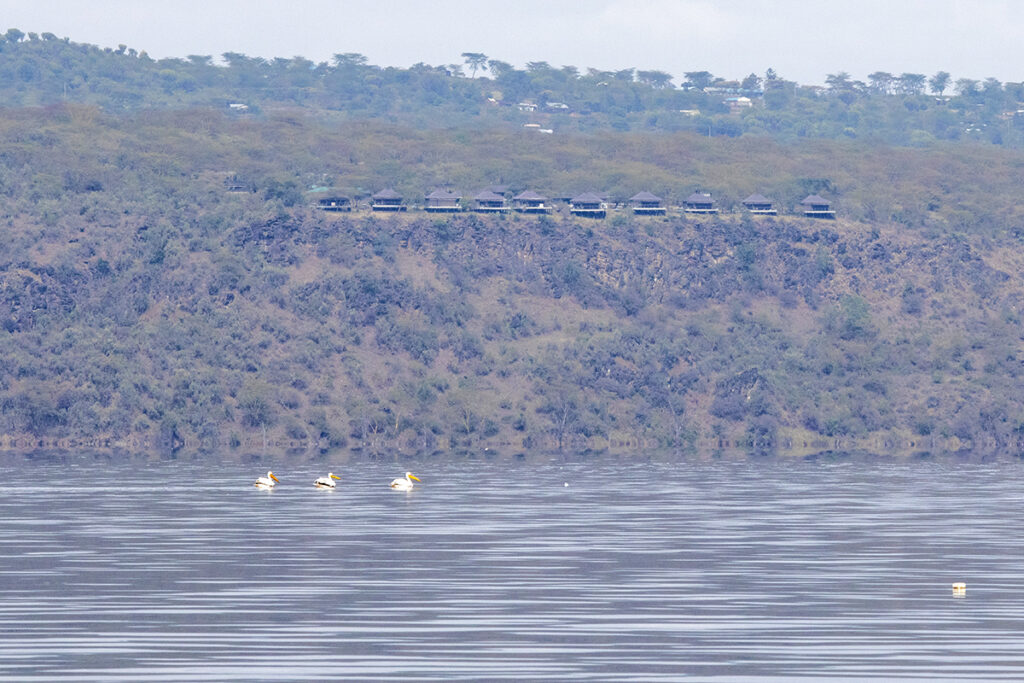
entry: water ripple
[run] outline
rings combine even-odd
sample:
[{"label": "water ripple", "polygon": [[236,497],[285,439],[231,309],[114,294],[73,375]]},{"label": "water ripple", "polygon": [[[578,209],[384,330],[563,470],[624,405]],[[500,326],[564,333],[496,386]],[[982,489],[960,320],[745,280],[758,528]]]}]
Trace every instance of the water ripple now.
[{"label": "water ripple", "polygon": [[[385,484],[403,468],[372,462],[353,467],[334,492],[312,488],[315,471],[288,472],[272,493],[250,487],[255,474],[235,464],[160,463],[148,466],[11,464],[0,479],[0,577],[0,681],[82,680],[183,681],[334,679],[359,680],[663,680],[920,679],[1020,680],[1024,675],[1023,549],[1010,528],[1024,510],[1017,463],[969,466],[953,462],[710,462],[665,464],[608,459],[594,462],[499,463],[492,461],[418,464],[424,485],[410,494],[390,491]],[[968,582],[966,598],[951,597],[952,581]]]}]

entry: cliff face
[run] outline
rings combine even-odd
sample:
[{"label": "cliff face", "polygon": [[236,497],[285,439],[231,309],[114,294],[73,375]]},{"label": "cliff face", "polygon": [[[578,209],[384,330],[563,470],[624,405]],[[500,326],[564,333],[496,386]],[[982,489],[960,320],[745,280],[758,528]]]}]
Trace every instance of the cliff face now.
[{"label": "cliff face", "polygon": [[[971,222],[951,205],[952,190],[939,181],[924,201],[928,170],[901,165],[902,186],[887,185],[886,218],[867,219],[883,205],[847,195],[838,221],[725,213],[716,217],[637,217],[621,208],[602,220],[577,219],[562,211],[543,217],[319,212],[302,190],[319,163],[306,145],[285,145],[276,134],[334,145],[345,132],[294,121],[253,127],[212,119],[197,133],[194,113],[177,122],[84,117],[72,110],[34,123],[17,111],[1,120],[6,139],[0,146],[5,248],[0,261],[0,445],[10,448],[85,442],[143,448],[236,449],[366,447],[409,450],[563,448],[711,450],[727,447],[797,453],[836,448],[907,451],[971,448],[1014,453],[1024,428],[1021,253],[1015,206],[995,180],[988,198],[976,189]],[[773,149],[761,155],[800,188],[799,167],[820,163],[827,153],[799,163]],[[335,186],[357,177],[383,187],[376,170],[356,164],[336,171]],[[404,171],[424,187],[439,158],[427,153]],[[974,162],[973,188],[981,188],[986,165],[1005,170],[1018,162],[1010,156]],[[558,175],[556,150],[528,162],[550,183]],[[488,166],[501,152],[486,140],[461,152]],[[248,163],[252,178],[242,192],[226,191],[223,179]],[[869,195],[877,168],[857,153],[847,157],[864,167],[857,191]],[[908,220],[896,206],[933,203],[928,219]],[[920,158],[962,172],[963,156]],[[630,175],[614,182],[642,186],[646,166],[631,167]],[[510,142],[509,160],[539,151]],[[704,154],[735,154],[737,149],[707,148]],[[356,158],[371,158],[366,140]],[[601,186],[599,170],[586,183]]]},{"label": "cliff face", "polygon": [[285,442],[294,447],[367,445],[415,450],[443,448],[703,448],[723,442],[770,451],[811,449],[840,440],[859,447],[956,439],[1009,449],[1024,423],[1024,406],[1017,390],[1022,361],[1019,310],[1024,289],[1014,250],[990,245],[987,251],[963,238],[929,238],[845,222],[780,219],[619,218],[596,224],[571,218],[331,216],[302,212],[225,233],[216,251],[168,242],[152,253],[146,229],[123,240],[151,257],[111,252],[79,262],[10,264],[0,291],[0,319],[4,320],[2,428],[8,435],[124,441],[155,446],[177,441],[195,447],[252,447]]}]

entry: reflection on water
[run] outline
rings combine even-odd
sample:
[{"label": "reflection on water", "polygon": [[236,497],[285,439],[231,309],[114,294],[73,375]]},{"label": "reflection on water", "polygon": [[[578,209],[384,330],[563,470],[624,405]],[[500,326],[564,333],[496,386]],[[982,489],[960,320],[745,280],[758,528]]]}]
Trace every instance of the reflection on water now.
[{"label": "reflection on water", "polygon": [[[79,464],[59,466],[7,460],[0,485],[0,680],[286,680],[335,678],[353,680],[511,680],[567,678],[598,680],[885,678],[1020,680],[1024,675],[1024,548],[1017,528],[1024,511],[1019,463],[965,465],[954,462],[638,462],[612,458],[589,461],[418,462],[413,468],[424,482],[409,494],[387,488],[407,467],[369,462],[349,466],[336,490],[317,490],[311,483],[325,472],[278,462],[274,468],[282,483],[269,492],[251,486],[260,469],[232,464]],[[954,581],[967,582],[967,598],[951,597]]]}]

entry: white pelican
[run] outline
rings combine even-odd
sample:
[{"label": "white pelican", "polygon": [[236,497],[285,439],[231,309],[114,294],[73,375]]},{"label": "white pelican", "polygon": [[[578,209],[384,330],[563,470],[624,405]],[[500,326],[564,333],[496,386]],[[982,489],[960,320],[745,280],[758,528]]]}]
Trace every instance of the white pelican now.
[{"label": "white pelican", "polygon": [[333,481],[342,479],[332,473],[328,473],[326,477],[321,477],[315,480],[314,485],[320,488],[328,488],[333,489],[336,485]]},{"label": "white pelican", "polygon": [[268,471],[266,477],[259,477],[254,484],[254,486],[265,489],[272,489],[279,480],[271,471]]},{"label": "white pelican", "polygon": [[421,480],[410,472],[406,472],[404,478],[396,478],[390,483],[390,487],[395,490],[410,491],[413,489],[414,485],[412,480],[419,482]]}]

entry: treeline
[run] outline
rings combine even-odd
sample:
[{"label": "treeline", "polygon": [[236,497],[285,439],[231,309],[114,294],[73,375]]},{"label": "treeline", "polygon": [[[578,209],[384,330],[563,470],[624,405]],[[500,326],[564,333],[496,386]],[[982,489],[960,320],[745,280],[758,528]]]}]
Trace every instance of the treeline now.
[{"label": "treeline", "polygon": [[[617,71],[556,67],[539,60],[520,69],[480,53],[463,53],[464,63],[433,66],[421,63],[408,68],[378,67],[357,53],[336,54],[330,62],[317,63],[301,57],[265,59],[232,52],[222,54],[223,66],[209,54],[156,60],[133,48],[103,49],[46,33],[39,34],[10,29],[0,36],[0,95],[5,106],[42,106],[60,103],[94,104],[114,113],[146,108],[229,107],[250,117],[285,108],[304,108],[331,117],[388,121],[422,129],[465,127],[469,130],[496,126],[519,127],[528,122],[540,122],[557,132],[615,130],[691,132],[714,137],[752,135],[787,140],[810,138],[871,140],[900,145],[927,146],[937,141],[973,141],[1012,147],[1024,145],[1024,118],[1019,114],[1024,96],[1022,83],[1002,83],[995,79],[953,78],[949,73],[925,74],[875,72],[862,82],[843,72],[826,76],[827,87],[804,87],[767,68],[764,74],[725,79],[705,71],[690,71],[677,78],[662,71],[628,68]],[[732,96],[750,96],[751,107],[731,105],[726,101]],[[536,106],[520,112],[519,103]]]},{"label": "treeline", "polygon": [[[0,221],[6,246],[0,257],[0,433],[31,438],[138,439],[171,451],[187,441],[210,450],[252,448],[252,443],[303,442],[310,448],[455,449],[597,448],[620,442],[689,452],[702,440],[745,440],[764,452],[823,439],[960,439],[1012,453],[1024,432],[1024,400],[1019,395],[1024,220],[1016,196],[1020,152],[946,144],[918,150],[828,141],[791,147],[760,138],[714,139],[687,134],[606,133],[549,138],[498,129],[456,135],[365,123],[341,124],[291,113],[244,120],[214,110],[150,111],[114,116],[84,105],[0,111]],[[544,187],[648,188],[660,194],[686,181],[718,188],[721,202],[739,201],[754,187],[773,197],[801,196],[809,183],[827,182],[843,211],[840,220],[615,216],[599,223],[564,217],[356,216],[312,209],[311,186],[427,188],[442,179],[473,188],[496,182]],[[253,180],[251,192],[226,192],[223,179],[240,173]]]}]

